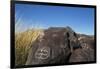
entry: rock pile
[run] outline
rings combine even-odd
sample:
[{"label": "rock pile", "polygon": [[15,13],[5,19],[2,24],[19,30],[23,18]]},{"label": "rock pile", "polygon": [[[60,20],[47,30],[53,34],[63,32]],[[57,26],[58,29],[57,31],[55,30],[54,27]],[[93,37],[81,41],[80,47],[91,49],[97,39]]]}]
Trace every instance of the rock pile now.
[{"label": "rock pile", "polygon": [[[45,30],[44,31],[33,44],[32,47],[29,52],[27,60],[26,65],[39,65],[43,64],[41,65],[48,64],[64,64],[74,62],[90,61],[95,61],[94,50],[94,40],[91,40],[91,41],[88,39],[82,38],[80,39],[77,34],[78,33],[76,33],[69,27],[63,28],[65,27],[53,27],[49,28]],[[84,41],[85,39],[85,43]],[[92,44],[92,48],[91,46]]]}]

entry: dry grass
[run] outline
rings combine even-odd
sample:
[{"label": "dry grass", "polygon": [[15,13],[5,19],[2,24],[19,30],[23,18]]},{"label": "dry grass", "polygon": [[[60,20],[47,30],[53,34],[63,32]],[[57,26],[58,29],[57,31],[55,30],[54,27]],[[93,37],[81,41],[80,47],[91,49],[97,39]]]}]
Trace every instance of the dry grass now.
[{"label": "dry grass", "polygon": [[34,30],[30,29],[32,30],[28,30],[24,32],[19,32],[15,34],[15,64],[18,65],[24,65],[27,59],[28,52],[31,46],[31,45],[37,38],[41,33],[42,32],[44,31],[42,30]]}]

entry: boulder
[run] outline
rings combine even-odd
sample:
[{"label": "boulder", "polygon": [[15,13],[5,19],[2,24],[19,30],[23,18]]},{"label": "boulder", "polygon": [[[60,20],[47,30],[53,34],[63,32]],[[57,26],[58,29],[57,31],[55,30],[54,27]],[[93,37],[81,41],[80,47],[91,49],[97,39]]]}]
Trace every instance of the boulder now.
[{"label": "boulder", "polygon": [[73,51],[70,57],[69,62],[84,62],[95,61],[95,45],[94,38],[92,37],[86,37],[88,36],[84,37],[82,36],[78,38],[79,42],[79,43],[81,47]]},{"label": "boulder", "polygon": [[64,64],[72,62],[90,61],[94,61],[94,51],[91,46],[91,42],[93,43],[92,41],[88,42],[87,41],[90,39],[87,39],[86,43],[88,46],[85,47],[87,48],[83,48],[82,44],[83,45],[84,44],[83,40],[80,39],[79,35],[75,32],[69,27],[50,27],[52,28],[45,29],[43,33],[39,36],[37,40],[34,42],[33,43],[30,49],[26,63],[26,65],[39,65],[54,64]]}]

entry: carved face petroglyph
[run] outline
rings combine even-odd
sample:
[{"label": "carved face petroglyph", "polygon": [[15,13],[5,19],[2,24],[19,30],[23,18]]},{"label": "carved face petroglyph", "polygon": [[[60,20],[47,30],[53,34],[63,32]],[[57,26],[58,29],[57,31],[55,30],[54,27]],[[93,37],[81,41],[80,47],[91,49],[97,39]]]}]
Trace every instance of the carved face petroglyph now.
[{"label": "carved face petroglyph", "polygon": [[41,48],[40,48],[36,51],[35,56],[36,59],[47,59],[50,55],[50,48],[48,47],[43,47]]}]

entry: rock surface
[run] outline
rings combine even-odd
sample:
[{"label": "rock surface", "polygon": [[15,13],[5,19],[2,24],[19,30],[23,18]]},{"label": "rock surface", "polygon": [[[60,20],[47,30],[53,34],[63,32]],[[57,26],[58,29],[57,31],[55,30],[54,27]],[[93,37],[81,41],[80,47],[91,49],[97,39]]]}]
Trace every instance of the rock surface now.
[{"label": "rock surface", "polygon": [[44,64],[64,64],[72,62],[76,62],[89,61],[95,61],[94,50],[95,45],[94,40],[95,39],[89,38],[81,38],[82,36],[79,37],[79,34],[75,33],[70,27],[62,28],[64,27],[52,27],[50,28],[49,28],[45,30],[44,31],[41,36],[38,37],[38,38],[33,44],[29,52],[27,60],[26,65],[37,65],[41,64],[39,65]]}]

